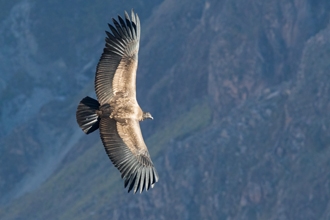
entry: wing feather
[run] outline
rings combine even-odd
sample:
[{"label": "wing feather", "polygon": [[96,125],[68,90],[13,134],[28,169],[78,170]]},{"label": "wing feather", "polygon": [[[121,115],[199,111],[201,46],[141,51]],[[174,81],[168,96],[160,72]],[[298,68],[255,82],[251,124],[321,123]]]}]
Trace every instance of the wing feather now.
[{"label": "wing feather", "polygon": [[[122,39],[122,37],[123,35],[118,33],[119,29],[118,28],[116,29],[113,25],[109,24],[108,25],[108,26],[110,29],[113,35],[111,36],[114,36],[116,41],[117,41],[121,42],[122,41],[118,39]],[[115,19],[114,21],[116,21]]]},{"label": "wing feather", "polygon": [[123,19],[119,16],[118,15],[118,19],[121,25],[122,30],[124,34],[127,38],[128,39],[130,39],[130,37],[125,23]]},{"label": "wing feather", "polygon": [[114,19],[112,19],[114,24],[116,27],[116,28],[120,34],[120,39],[126,43],[127,39],[122,36],[125,36],[124,30],[123,32],[121,25],[118,23],[118,21]]},{"label": "wing feather", "polygon": [[143,139],[138,120],[127,119],[125,123],[115,121],[114,119],[108,118],[101,118],[99,127],[101,138],[107,154],[112,162],[118,169],[121,173],[124,180],[124,186],[129,187],[128,192],[132,189],[135,194],[138,191],[142,192],[145,188],[146,191],[158,181],[158,177],[153,164],[150,158],[149,153]]},{"label": "wing feather", "polygon": [[137,24],[136,21],[135,15],[132,9],[131,16],[131,22],[132,20],[131,24],[134,30],[132,30],[133,38],[137,38],[137,33],[136,30],[137,32],[136,25]]},{"label": "wing feather", "polygon": [[147,175],[145,175],[146,173],[146,169],[141,169],[141,173],[139,187],[140,185],[139,189],[140,187],[140,192],[141,194],[146,184],[147,180],[145,177]]},{"label": "wing feather", "polygon": [[154,178],[152,168],[149,169],[150,185],[152,189],[153,187]]},{"label": "wing feather", "polygon": [[136,22],[137,20],[136,26],[137,30],[136,31],[137,35],[137,39],[140,39],[140,31],[141,33],[140,21],[138,16],[136,13]]},{"label": "wing feather", "polygon": [[135,194],[138,189],[140,184],[141,170],[142,169],[139,169],[136,174],[136,177],[134,181],[134,192]]},{"label": "wing feather", "polygon": [[[111,32],[106,31],[106,44],[98,64],[97,67],[95,79],[95,89],[98,100],[101,105],[109,103],[116,92],[127,93],[132,96],[135,96],[135,88],[136,72],[138,59],[138,55],[140,35],[137,31],[140,31],[139,20],[137,15],[130,19],[126,11],[125,13],[125,21],[118,15],[119,24],[114,18],[113,21],[114,26],[108,23],[108,25]],[[122,80],[126,82],[125,84],[121,84]],[[132,10],[132,16],[135,14]]]},{"label": "wing feather", "polygon": [[132,27],[132,22],[131,22],[128,14],[125,10],[125,17],[127,30],[129,35],[132,40],[134,36],[133,32],[134,30]]}]

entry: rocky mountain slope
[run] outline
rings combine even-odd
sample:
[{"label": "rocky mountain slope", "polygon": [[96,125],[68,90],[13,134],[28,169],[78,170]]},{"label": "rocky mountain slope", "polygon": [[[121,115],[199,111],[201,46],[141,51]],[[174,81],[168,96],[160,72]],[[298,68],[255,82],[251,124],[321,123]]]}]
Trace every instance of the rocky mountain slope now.
[{"label": "rocky mountain slope", "polygon": [[[151,112],[156,119],[152,122],[142,122],[142,129],[161,179],[151,191],[140,195],[126,194],[119,173],[109,162],[97,133],[85,137],[75,124],[74,113],[78,100],[85,95],[93,93],[93,71],[103,44],[102,39],[104,26],[98,26],[111,16],[133,7],[130,3],[121,4],[110,1],[106,4],[84,5],[73,8],[67,7],[72,3],[45,1],[17,1],[8,15],[4,16],[0,31],[7,34],[7,38],[2,34],[1,43],[9,41],[13,43],[0,52],[0,56],[9,62],[1,62],[0,69],[6,74],[2,79],[1,122],[6,125],[1,128],[0,167],[1,219],[258,219],[329,219],[330,144],[330,44],[329,1],[264,1],[260,0],[208,1],[184,1],[165,0],[146,4],[139,0],[133,6],[141,16],[143,31],[139,60],[138,83],[138,99],[141,106]],[[24,45],[20,57],[14,58],[20,49],[17,45]],[[12,66],[7,64],[16,60],[20,61],[19,65]],[[20,20],[15,13],[27,19]]]}]

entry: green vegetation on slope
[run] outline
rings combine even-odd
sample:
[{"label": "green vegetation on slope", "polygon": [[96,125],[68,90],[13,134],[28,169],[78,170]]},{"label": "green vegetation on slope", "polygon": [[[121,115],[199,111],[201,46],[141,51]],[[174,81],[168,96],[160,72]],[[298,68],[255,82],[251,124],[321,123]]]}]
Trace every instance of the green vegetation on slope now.
[{"label": "green vegetation on slope", "polygon": [[204,103],[195,106],[189,111],[180,116],[173,122],[168,123],[160,132],[157,132],[147,140],[147,145],[153,147],[149,147],[152,156],[156,156],[162,148],[160,147],[174,139],[179,139],[188,135],[189,134],[205,127],[210,123],[212,114],[211,109],[205,101]]}]

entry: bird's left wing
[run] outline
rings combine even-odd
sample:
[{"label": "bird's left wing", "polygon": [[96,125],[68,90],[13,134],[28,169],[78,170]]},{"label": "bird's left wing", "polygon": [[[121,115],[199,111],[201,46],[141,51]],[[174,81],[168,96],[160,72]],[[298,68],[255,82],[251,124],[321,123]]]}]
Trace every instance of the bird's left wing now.
[{"label": "bird's left wing", "polygon": [[158,180],[158,175],[149,155],[147,148],[144,142],[138,121],[133,119],[126,119],[126,122],[117,122],[116,120],[109,118],[101,118],[99,127],[101,138],[107,153],[111,161],[120,171],[125,181],[125,187],[129,186],[128,192],[133,189],[134,193],[138,191],[142,192],[145,188],[147,190],[155,184]]},{"label": "bird's left wing", "polygon": [[109,24],[109,27],[112,33],[106,32],[107,35],[105,48],[97,66],[95,81],[95,89],[98,100],[101,106],[104,104],[109,103],[113,96],[117,93],[125,94],[132,97],[136,97],[136,74],[138,59],[138,55],[140,35],[140,21],[138,15],[133,13],[132,9],[131,20],[126,11],[125,16],[123,20],[119,15],[117,22],[114,18],[113,21],[114,25]]}]

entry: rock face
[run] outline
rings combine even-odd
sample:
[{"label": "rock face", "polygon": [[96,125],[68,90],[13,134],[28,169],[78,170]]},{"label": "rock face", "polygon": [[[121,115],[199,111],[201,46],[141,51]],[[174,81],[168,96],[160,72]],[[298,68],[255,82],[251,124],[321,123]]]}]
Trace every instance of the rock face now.
[{"label": "rock face", "polygon": [[[137,0],[135,10],[141,13],[143,32],[140,48],[137,84],[140,105],[152,113],[156,120],[152,123],[143,122],[142,127],[152,156],[160,176],[160,181],[150,192],[132,196],[124,191],[119,175],[110,163],[96,134],[86,137],[82,135],[74,121],[74,112],[79,98],[93,91],[92,85],[85,86],[95,77],[93,71],[103,44],[101,37],[105,27],[83,30],[84,38],[78,31],[91,24],[104,23],[105,5],[82,5],[75,11],[50,11],[55,14],[63,13],[61,20],[66,18],[71,22],[46,28],[41,19],[45,17],[46,10],[29,17],[30,23],[20,23],[22,27],[32,27],[18,33],[25,33],[28,51],[20,54],[28,59],[13,68],[2,62],[0,67],[7,75],[0,81],[1,101],[1,121],[7,125],[0,130],[0,191],[3,204],[0,208],[1,219],[226,219],[329,219],[330,145],[330,13],[330,2],[325,0],[280,1],[244,0],[224,1],[182,1],[166,0],[162,2],[150,2],[148,7],[141,1]],[[13,4],[11,13],[23,12],[28,16],[27,10],[38,12],[38,3],[47,8],[55,7],[50,1],[36,2],[23,1]],[[15,15],[8,14],[0,31],[8,33],[8,40],[17,35],[8,31],[10,27],[17,28],[10,21]],[[0,56],[9,60],[18,49],[13,42]],[[68,55],[55,45],[65,45],[65,39],[69,42]],[[49,46],[50,39],[45,39],[43,33],[47,36],[56,35],[57,42]],[[20,76],[25,84],[15,84],[18,90],[9,87]],[[12,68],[22,71],[12,75],[7,72]],[[111,16],[122,11],[111,8]],[[21,102],[29,112],[20,111]],[[61,32],[70,30],[70,38]],[[50,79],[43,74],[49,68]],[[58,0],[58,6],[69,4]],[[57,23],[53,15],[49,22]],[[45,34],[36,27],[44,27]],[[43,53],[46,59],[37,55]],[[3,103],[9,103],[10,109]]]}]

